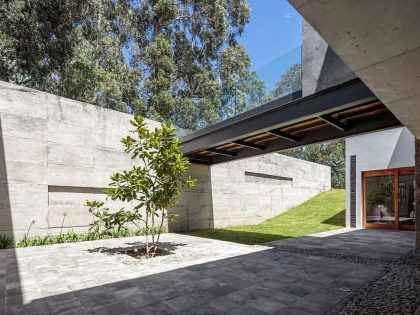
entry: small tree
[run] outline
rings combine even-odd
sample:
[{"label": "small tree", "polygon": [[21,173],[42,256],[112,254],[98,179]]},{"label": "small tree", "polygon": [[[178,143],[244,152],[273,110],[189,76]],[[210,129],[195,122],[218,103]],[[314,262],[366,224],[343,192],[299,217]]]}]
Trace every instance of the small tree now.
[{"label": "small tree", "polygon": [[194,185],[194,180],[190,177],[184,177],[190,161],[182,155],[180,144],[170,123],[162,123],[161,127],[151,131],[147,128],[142,117],[137,116],[129,122],[136,128],[132,131],[134,137],[129,135],[121,140],[126,152],[132,155],[130,159],[140,161],[139,165],[128,171],[119,172],[112,175],[110,186],[105,192],[111,200],[119,200],[125,202],[135,202],[134,206],[130,211],[123,208],[113,213],[103,207],[104,203],[96,201],[87,201],[86,204],[95,218],[90,228],[103,229],[110,231],[116,229],[127,229],[127,225],[131,223],[139,227],[143,222],[145,226],[146,244],[146,257],[153,257],[158,247],[160,235],[163,229],[164,219],[174,220],[175,214],[168,214],[167,210],[176,204],[183,189]]}]

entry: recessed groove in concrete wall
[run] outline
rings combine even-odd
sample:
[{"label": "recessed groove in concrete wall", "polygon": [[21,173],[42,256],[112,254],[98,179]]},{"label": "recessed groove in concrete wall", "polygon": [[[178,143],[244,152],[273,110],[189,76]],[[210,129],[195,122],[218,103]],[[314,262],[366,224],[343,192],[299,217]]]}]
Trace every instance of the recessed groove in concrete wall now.
[{"label": "recessed groove in concrete wall", "polygon": [[48,188],[48,192],[56,192],[73,193],[77,193],[98,194],[105,194],[104,189],[107,189],[105,188],[91,187],[87,187],[67,186],[61,186],[49,185]]},{"label": "recessed groove in concrete wall", "polygon": [[272,184],[283,185],[292,186],[293,184],[293,179],[289,177],[286,177],[254,172],[245,171],[245,181],[251,183],[261,183]]}]

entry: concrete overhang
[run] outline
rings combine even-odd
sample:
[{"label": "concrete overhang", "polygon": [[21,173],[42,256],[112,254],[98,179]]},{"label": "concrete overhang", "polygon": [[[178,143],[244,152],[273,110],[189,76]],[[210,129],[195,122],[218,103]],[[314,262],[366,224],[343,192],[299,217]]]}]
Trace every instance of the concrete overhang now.
[{"label": "concrete overhang", "polygon": [[412,0],[374,0],[370,1],[302,0],[288,0],[325,40],[335,52],[414,135],[420,139],[420,1]]}]

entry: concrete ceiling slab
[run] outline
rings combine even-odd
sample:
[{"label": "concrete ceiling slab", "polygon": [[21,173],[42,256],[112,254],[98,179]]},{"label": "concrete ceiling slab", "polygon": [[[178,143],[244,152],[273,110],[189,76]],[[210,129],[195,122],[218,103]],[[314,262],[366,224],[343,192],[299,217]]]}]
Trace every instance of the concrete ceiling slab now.
[{"label": "concrete ceiling slab", "polygon": [[352,69],[377,96],[417,138],[420,138],[420,1],[416,0],[356,0],[352,1],[322,0],[288,0],[324,39],[341,59]]},{"label": "concrete ceiling slab", "polygon": [[[342,0],[288,0],[302,15],[322,36],[333,49],[346,63],[351,61],[353,70],[358,70],[384,60],[411,50],[420,46],[420,0],[354,0],[350,1]],[[370,53],[375,50],[375,54]]]},{"label": "concrete ceiling slab", "polygon": [[[374,92],[385,104],[390,105],[397,100],[403,98],[403,99],[420,94],[420,48],[408,52],[397,56],[365,68],[356,72],[359,77],[363,78],[363,81],[369,86],[376,87]],[[420,103],[418,103],[418,113],[420,116]]]}]

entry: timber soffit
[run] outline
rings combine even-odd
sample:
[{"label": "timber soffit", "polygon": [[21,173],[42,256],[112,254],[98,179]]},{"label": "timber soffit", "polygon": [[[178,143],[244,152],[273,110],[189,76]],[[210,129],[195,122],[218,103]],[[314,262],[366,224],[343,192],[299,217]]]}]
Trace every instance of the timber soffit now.
[{"label": "timber soffit", "polygon": [[188,135],[182,139],[183,152],[189,157],[191,162],[209,164],[214,164],[295,147],[372,131],[400,126],[401,124],[398,120],[377,98],[361,80],[356,79],[305,97],[299,91],[284,97],[275,100],[254,109]]}]

